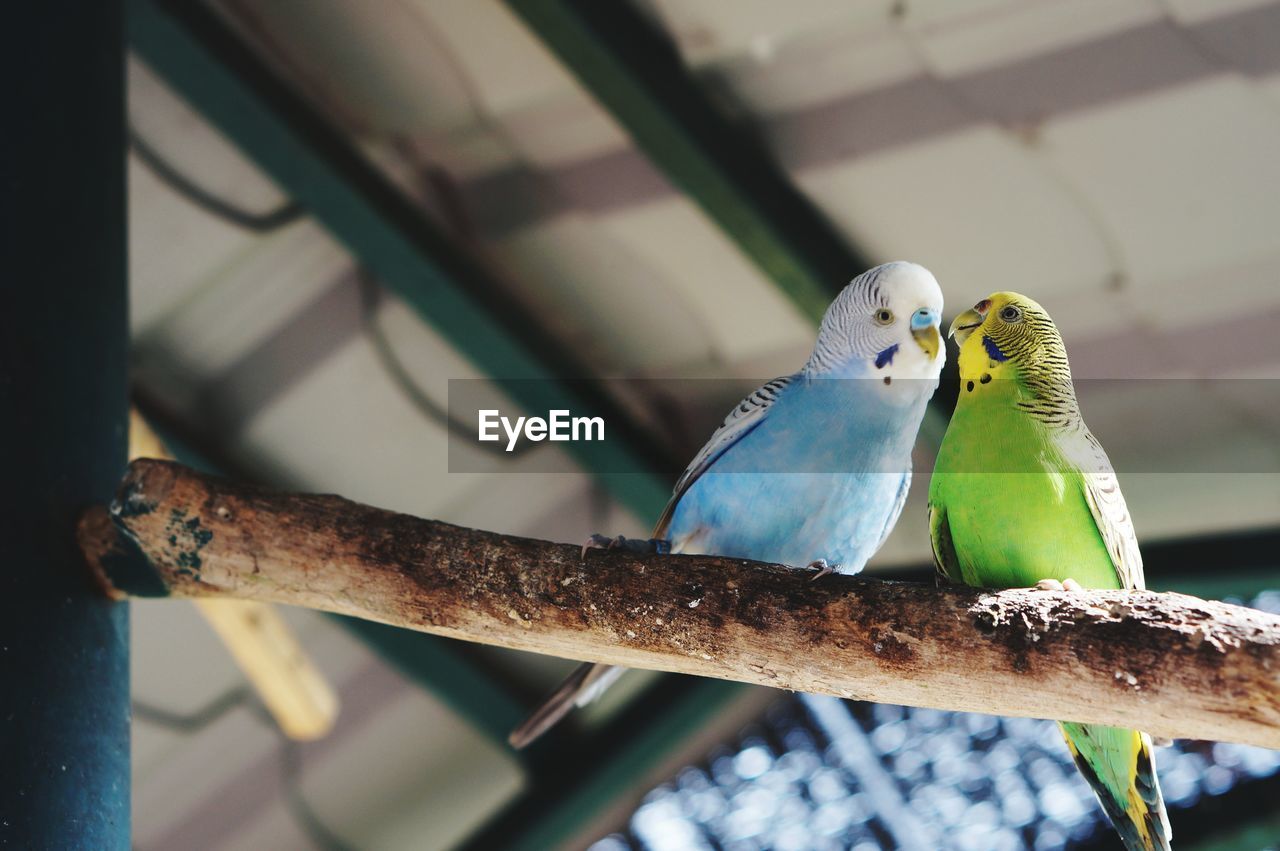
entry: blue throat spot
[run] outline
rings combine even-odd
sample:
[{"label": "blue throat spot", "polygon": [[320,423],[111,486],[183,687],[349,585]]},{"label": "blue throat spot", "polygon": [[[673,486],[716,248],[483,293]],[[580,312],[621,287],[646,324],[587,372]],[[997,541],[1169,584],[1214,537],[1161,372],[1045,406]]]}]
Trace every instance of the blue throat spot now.
[{"label": "blue throat spot", "polygon": [[990,359],[999,362],[1003,362],[1008,360],[1008,356],[1004,354],[996,344],[992,341],[990,337],[984,335],[982,341],[985,349]]},{"label": "blue throat spot", "polygon": [[874,361],[876,368],[883,368],[887,365],[891,364],[898,350],[898,344],[895,344],[880,352]]}]

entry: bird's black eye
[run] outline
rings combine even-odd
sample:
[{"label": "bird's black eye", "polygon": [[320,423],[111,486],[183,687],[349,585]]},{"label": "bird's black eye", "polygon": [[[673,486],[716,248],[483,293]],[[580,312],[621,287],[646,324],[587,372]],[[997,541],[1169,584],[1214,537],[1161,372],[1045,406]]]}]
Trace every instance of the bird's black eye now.
[{"label": "bird's black eye", "polygon": [[1022,317],[1022,311],[1017,307],[1013,305],[1007,305],[1000,310],[999,315],[1000,319],[1007,323],[1014,323],[1020,321]]},{"label": "bird's black eye", "polygon": [[877,323],[882,326],[891,324],[893,322],[894,318],[893,312],[885,308],[881,308],[874,313],[874,318]]}]

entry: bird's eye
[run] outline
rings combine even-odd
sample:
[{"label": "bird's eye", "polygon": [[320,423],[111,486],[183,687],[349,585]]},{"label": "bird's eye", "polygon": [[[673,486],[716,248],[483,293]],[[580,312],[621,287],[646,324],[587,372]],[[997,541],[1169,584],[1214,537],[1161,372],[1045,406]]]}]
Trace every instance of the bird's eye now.
[{"label": "bird's eye", "polygon": [[1017,307],[1013,305],[1008,305],[1000,310],[999,315],[1000,319],[1007,323],[1014,323],[1020,321],[1022,317],[1022,311]]},{"label": "bird's eye", "polygon": [[883,308],[875,312],[874,317],[877,324],[884,326],[891,324],[894,320],[894,316],[891,310]]}]

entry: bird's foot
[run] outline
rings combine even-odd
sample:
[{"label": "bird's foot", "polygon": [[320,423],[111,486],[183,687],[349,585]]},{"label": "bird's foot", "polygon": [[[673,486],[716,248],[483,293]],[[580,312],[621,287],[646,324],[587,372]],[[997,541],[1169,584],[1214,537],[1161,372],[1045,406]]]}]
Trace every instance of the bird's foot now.
[{"label": "bird's foot", "polygon": [[1033,586],[1035,590],[1048,591],[1069,591],[1074,592],[1085,590],[1076,580],[1068,578],[1062,581],[1054,579],[1044,579],[1040,580]]},{"label": "bird's foot", "polygon": [[838,569],[839,565],[832,565],[828,563],[826,559],[819,558],[809,563],[807,567],[817,571],[814,575],[810,577],[810,581],[816,581],[827,575],[834,573]]},{"label": "bird's foot", "polygon": [[628,539],[620,535],[612,538],[604,535],[593,534],[584,543],[581,550],[581,556],[584,560],[589,549],[604,549],[608,550],[619,549],[638,554],[669,554],[671,550],[671,545],[669,540],[655,538],[649,539]]}]

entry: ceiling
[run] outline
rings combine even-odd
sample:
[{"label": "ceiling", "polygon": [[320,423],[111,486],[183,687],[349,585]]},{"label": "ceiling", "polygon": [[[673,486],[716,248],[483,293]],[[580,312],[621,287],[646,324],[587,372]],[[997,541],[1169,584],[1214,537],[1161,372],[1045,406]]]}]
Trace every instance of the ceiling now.
[{"label": "ceiling", "polygon": [[[710,93],[775,159],[842,234],[873,260],[915,259],[937,274],[953,314],[994,290],[1019,289],[1050,310],[1067,340],[1087,419],[1114,459],[1141,535],[1156,538],[1273,524],[1280,513],[1280,401],[1279,282],[1280,160],[1280,3],[1167,0],[843,3],[838,0],[651,0],[646,4]],[[214,5],[261,56],[316,104],[441,228],[479,257],[527,317],[608,378],[727,378],[748,385],[798,368],[813,341],[813,324],[698,206],[682,195],[510,9],[497,0],[220,0]],[[481,473],[451,472],[447,433],[388,372],[370,328],[377,328],[422,393],[444,404],[451,379],[485,377],[413,308],[386,292],[370,308],[353,256],[309,216],[265,234],[232,227],[181,199],[134,155],[129,167],[132,324],[136,380],[179,420],[195,424],[237,468],[284,487],[321,491],[460,524],[574,542],[595,531],[642,535],[649,521],[613,504],[585,472],[534,473],[553,446]],[[345,700],[337,733],[306,751],[302,787],[333,830],[360,849],[447,847],[521,786],[518,766],[508,755],[325,618],[302,611],[289,615]],[[135,829],[138,849],[310,847],[278,795],[278,743],[249,711],[238,709],[194,736],[135,725]],[[128,66],[130,117],[136,132],[184,174],[242,209],[269,210],[288,200],[259,169],[136,57]],[[148,603],[135,606],[135,696],[178,711],[193,711],[239,683],[239,675],[210,632],[186,605]],[[873,567],[927,560],[920,481],[901,524]],[[726,403],[677,393],[674,418],[707,428]],[[548,683],[562,666],[520,657],[510,675]]]}]

